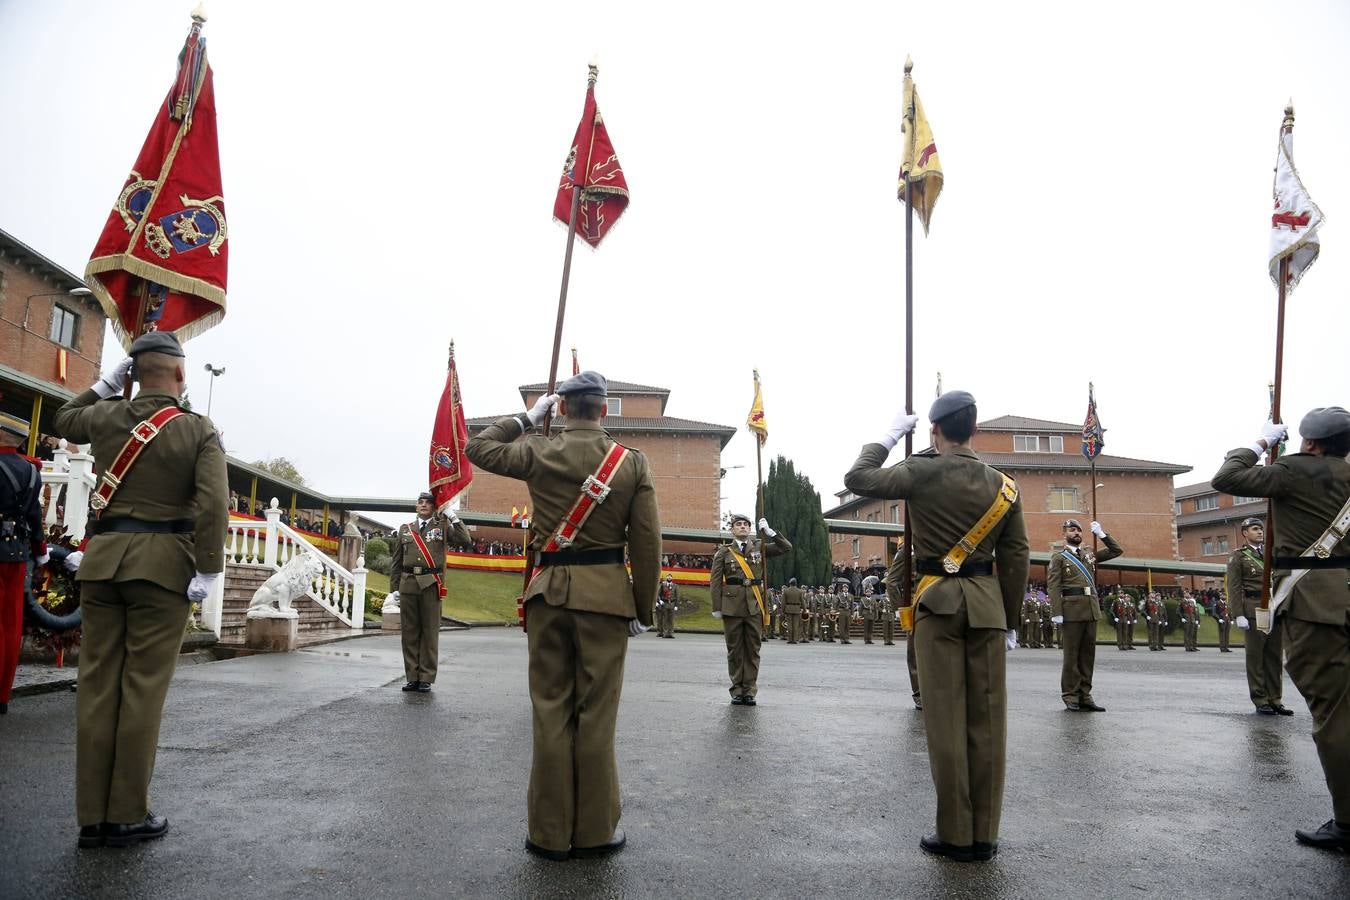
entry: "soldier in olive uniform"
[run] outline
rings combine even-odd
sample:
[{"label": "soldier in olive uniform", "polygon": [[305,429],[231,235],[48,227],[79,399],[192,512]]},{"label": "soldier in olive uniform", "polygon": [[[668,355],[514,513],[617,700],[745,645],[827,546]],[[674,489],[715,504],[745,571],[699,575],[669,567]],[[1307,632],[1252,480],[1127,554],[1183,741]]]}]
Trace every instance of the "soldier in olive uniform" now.
[{"label": "soldier in olive uniform", "polygon": [[877,599],[874,595],[872,584],[865,584],[863,590],[863,596],[860,609],[863,621],[864,644],[873,644],[873,633],[878,620],[879,610]]},{"label": "soldier in olive uniform", "polygon": [[[163,707],[192,603],[204,600],[223,571],[228,499],[225,455],[214,427],[208,418],[189,412],[163,422],[155,433],[145,425],[169,408],[183,411],[185,357],[178,340],[170,333],[154,332],[135,339],[128,357],[114,371],[64,405],[55,415],[55,431],[73,443],[91,443],[96,464],[105,477],[135,430],[145,440],[141,454],[125,473],[90,530],[92,535],[78,570],[83,620],[76,716],[76,801],[81,846],[121,846],[166,834],[169,821],[150,811],[148,790],[152,775]],[[128,376],[140,381],[140,389],[132,400],[122,399],[123,382]]]},{"label": "soldier in olive uniform", "polygon": [[1253,446],[1231,451],[1212,482],[1215,489],[1236,495],[1272,498],[1274,554],[1272,614],[1283,627],[1289,673],[1314,718],[1312,732],[1332,800],[1333,817],[1316,830],[1296,830],[1298,841],[1324,849],[1350,851],[1350,675],[1350,542],[1350,460],[1350,412],[1338,406],[1311,410],[1300,423],[1301,450],[1260,468],[1255,465],[1262,453],[1285,436],[1285,426],[1268,424]]},{"label": "soldier in olive uniform", "polygon": [[781,620],[781,602],[777,592],[770,589],[766,589],[769,605],[769,624],[765,631],[764,639],[775,641]]},{"label": "soldier in olive uniform", "polygon": [[1126,621],[1125,626],[1126,650],[1135,650],[1134,639],[1134,630],[1138,617],[1138,609],[1132,600],[1129,595],[1125,595],[1125,611]]},{"label": "soldier in olive uniform", "polygon": [[1150,651],[1166,650],[1163,644],[1163,628],[1167,625],[1166,614],[1166,608],[1160,596],[1155,592],[1149,594],[1139,602],[1140,611],[1145,619]]},{"label": "soldier in olive uniform", "polygon": [[722,621],[726,645],[732,705],[757,705],[757,678],[759,669],[763,614],[756,596],[764,587],[764,568],[767,557],[791,552],[792,543],[772,529],[764,517],[758,522],[760,532],[770,543],[750,537],[750,519],[742,515],[733,515],[731,520],[732,542],[719,546],[713,558],[710,574],[710,590],[714,617]]},{"label": "soldier in olive uniform", "polygon": [[1039,631],[1039,605],[1034,596],[1029,595],[1023,599],[1018,630],[1018,644],[1024,647],[1035,647],[1037,643],[1033,638],[1032,634]]},{"label": "soldier in olive uniform", "polygon": [[674,639],[673,628],[675,613],[678,609],[679,591],[673,580],[673,576],[667,575],[659,588],[657,600],[657,615],[658,637]]},{"label": "soldier in olive uniform", "polygon": [[[915,572],[936,578],[917,600],[914,641],[925,703],[925,724],[930,763],[937,796],[936,832],[920,840],[922,850],[958,860],[989,860],[997,852],[1006,760],[1006,648],[1016,645],[1015,634],[1029,569],[1029,547],[1020,503],[1002,474],[981,462],[969,446],[977,418],[974,397],[959,390],[939,396],[929,413],[934,453],[914,454],[893,467],[883,468],[888,453],[917,422],[917,416],[899,413],[880,442],[867,444],[845,478],[846,487],[859,496],[908,500],[916,555]],[[1002,504],[1001,515],[955,572],[943,562],[970,531]]]},{"label": "soldier in olive uniform", "polygon": [[1061,682],[1062,699],[1067,709],[1074,711],[1106,711],[1092,698],[1092,681],[1095,662],[1096,628],[1100,616],[1096,577],[1096,564],[1120,556],[1123,552],[1121,546],[1094,520],[1090,525],[1093,534],[1102,540],[1107,548],[1097,555],[1082,545],[1082,529],[1077,520],[1069,519],[1064,524],[1065,547],[1053,553],[1048,566],[1048,588],[1055,624],[1060,624],[1063,644],[1063,664]]},{"label": "soldier in olive uniform", "polygon": [[851,644],[851,633],[853,621],[853,597],[846,587],[840,586],[836,595],[836,610],[838,614],[836,629],[838,639],[841,644]]},{"label": "soldier in olive uniform", "polygon": [[[647,458],[630,448],[614,468],[603,500],[596,503],[568,548],[543,553],[552,536],[615,444],[600,423],[607,411],[607,381],[596,372],[584,371],[559,385],[557,394],[543,396],[526,414],[501,419],[470,439],[465,450],[474,464],[493,473],[526,481],[533,507],[529,552],[537,569],[524,594],[529,661],[529,684],[533,713],[533,756],[528,794],[528,851],[549,859],[599,856],[622,848],[626,835],[617,828],[621,810],[614,738],[628,638],[650,628],[661,571],[661,532],[655,493]],[[560,398],[565,427],[548,438],[530,434]],[[625,544],[632,574],[625,568]]]},{"label": "soldier in olive uniform", "polygon": [[[394,588],[393,597],[399,605],[403,656],[406,680],[403,691],[429,692],[438,672],[439,634],[443,599],[445,595],[443,577],[447,543],[469,544],[473,538],[453,510],[445,514],[436,512],[434,494],[424,490],[415,502],[416,520],[401,526],[391,548],[390,583]],[[429,562],[423,555],[414,537],[415,531],[431,556]]]},{"label": "soldier in olive uniform", "polygon": [[1212,612],[1218,628],[1218,639],[1220,652],[1231,652],[1230,643],[1231,619],[1228,601],[1224,596],[1219,596],[1215,601]]},{"label": "soldier in olive uniform", "polygon": [[1189,593],[1185,593],[1180,601],[1178,611],[1181,618],[1183,630],[1183,644],[1186,652],[1194,652],[1198,651],[1199,606]]},{"label": "soldier in olive uniform", "polygon": [[1038,595],[1038,601],[1040,608],[1041,630],[1042,634],[1041,647],[1057,649],[1062,645],[1062,637],[1059,625],[1053,622],[1053,612],[1049,599]]},{"label": "soldier in olive uniform", "polygon": [[1128,650],[1127,639],[1127,634],[1129,626],[1128,610],[1132,608],[1132,604],[1127,596],[1122,591],[1118,591],[1113,597],[1110,607],[1112,622],[1116,626],[1118,650],[1123,651]]},{"label": "soldier in olive uniform", "polygon": [[1264,524],[1259,518],[1247,518],[1241,523],[1240,531],[1244,544],[1231,555],[1226,568],[1225,589],[1230,600],[1234,624],[1244,631],[1247,678],[1250,698],[1258,713],[1293,715],[1293,711],[1282,705],[1283,677],[1281,667],[1283,655],[1281,629],[1273,629],[1268,635],[1254,628],[1262,588],[1264,561]]},{"label": "soldier in olive uniform", "polygon": [[896,626],[896,611],[888,589],[884,585],[882,591],[877,600],[878,614],[880,618],[883,642],[884,646],[893,646]]},{"label": "soldier in olive uniform", "polygon": [[[901,608],[904,599],[903,592],[903,581],[905,566],[905,552],[902,544],[893,555],[884,578],[887,596],[891,603],[897,610]],[[906,662],[912,698],[916,710],[923,710],[923,705],[919,681],[919,674],[915,651],[914,633],[910,632],[906,636]]]},{"label": "soldier in olive uniform", "polygon": [[802,616],[804,600],[803,593],[797,585],[797,579],[791,578],[782,592],[783,614],[787,628],[787,642],[792,645],[799,642],[802,630]]}]

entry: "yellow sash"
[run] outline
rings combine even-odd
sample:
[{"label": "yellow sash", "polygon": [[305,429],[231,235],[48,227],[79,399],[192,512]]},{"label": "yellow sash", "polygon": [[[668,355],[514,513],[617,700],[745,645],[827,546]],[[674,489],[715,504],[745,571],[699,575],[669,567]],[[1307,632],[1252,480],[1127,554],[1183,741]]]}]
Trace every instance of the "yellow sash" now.
[{"label": "yellow sash", "polygon": [[[752,582],[756,580],[748,563],[741,554],[734,549],[732,545],[728,545],[729,550],[739,565],[746,580]],[[768,626],[770,619],[758,584],[751,583],[750,587],[761,611],[764,626]]]},{"label": "yellow sash", "polygon": [[[1007,513],[1018,498],[1018,489],[1015,481],[1001,472],[1003,483],[993,502],[980,519],[946,555],[942,560],[944,569],[951,574],[956,574],[965,560]],[[916,586],[910,607],[901,609],[902,619],[910,618],[909,629],[912,630],[913,608],[927,589],[940,580],[943,576],[925,575]]]}]

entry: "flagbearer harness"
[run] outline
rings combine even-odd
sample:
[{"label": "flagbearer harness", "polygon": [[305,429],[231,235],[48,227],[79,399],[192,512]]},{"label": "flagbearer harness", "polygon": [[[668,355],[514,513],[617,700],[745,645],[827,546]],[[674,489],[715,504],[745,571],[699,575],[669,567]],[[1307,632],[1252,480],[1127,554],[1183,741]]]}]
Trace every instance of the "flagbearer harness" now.
[{"label": "flagbearer harness", "polygon": [[759,607],[764,626],[769,626],[770,617],[759,586],[759,581],[755,577],[747,561],[732,545],[728,548],[742,571],[744,578],[744,583],[750,587],[753,595]]},{"label": "flagbearer harness", "polygon": [[1274,560],[1276,567],[1291,569],[1290,574],[1284,577],[1272,594],[1268,610],[1257,610],[1257,629],[1269,634],[1277,610],[1291,595],[1295,585],[1311,569],[1332,568],[1345,569],[1350,568],[1350,558],[1332,555],[1333,550],[1350,534],[1350,499],[1347,500],[1331,523],[1319,538],[1298,557],[1277,556]]},{"label": "flagbearer harness", "polygon": [[[911,605],[900,609],[902,626],[912,634],[914,610],[923,594],[943,577],[959,577],[963,574],[963,563],[979,544],[1006,515],[1018,498],[1018,488],[1015,481],[1007,475],[1001,473],[1002,484],[994,500],[979,520],[951,549],[940,561],[942,574],[925,573],[915,588]],[[973,572],[969,574],[990,574],[990,571]]]},{"label": "flagbearer harness", "polygon": [[[533,571],[552,564],[587,564],[579,558],[567,552],[573,545],[579,533],[593,511],[608,498],[611,491],[610,481],[631,451],[616,442],[611,447],[596,470],[583,481],[578,497],[542,549],[528,565],[530,570],[525,580],[527,587],[533,576]],[[524,591],[517,601],[517,612],[522,631],[526,630],[525,611],[526,595]],[[594,562],[623,562],[623,550],[617,550],[617,558],[596,556]]]},{"label": "flagbearer harness", "polygon": [[132,428],[130,436],[102,477],[95,494],[91,497],[90,504],[96,512],[96,518],[100,518],[124,479],[147,446],[159,435],[166,424],[175,419],[188,413],[175,405],[164,407]]}]

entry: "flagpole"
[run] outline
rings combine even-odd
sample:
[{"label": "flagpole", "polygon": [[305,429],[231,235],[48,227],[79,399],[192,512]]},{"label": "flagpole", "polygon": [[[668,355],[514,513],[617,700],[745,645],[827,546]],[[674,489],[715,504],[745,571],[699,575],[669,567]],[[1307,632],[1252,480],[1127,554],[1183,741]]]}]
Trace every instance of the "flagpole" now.
[{"label": "flagpole", "polygon": [[[905,173],[906,184],[905,189],[905,364],[905,409],[907,414],[913,415],[913,225],[912,180],[909,173]],[[902,590],[902,607],[912,607],[913,569],[913,551],[910,530],[910,518],[909,505],[906,499],[903,516],[904,520],[903,548],[904,558]],[[905,435],[904,453],[907,459],[912,453],[912,431]],[[911,117],[911,111],[908,107],[904,112],[912,134],[915,122]],[[906,78],[910,77],[913,61],[907,58],[904,69]]]},{"label": "flagpole", "polygon": [[[1096,452],[1089,457],[1090,471],[1092,517],[1093,521],[1098,521],[1096,490],[1097,485],[1095,473],[1095,460]],[[1095,427],[1100,429],[1100,421],[1097,417],[1092,382],[1089,382],[1089,391],[1090,408],[1095,422]],[[1095,530],[1092,534],[1093,556],[1098,553],[1098,540]]]},{"label": "flagpole", "polygon": [[[1286,294],[1289,275],[1289,256],[1280,259],[1278,273],[1278,288],[1275,369],[1271,407],[1271,421],[1278,423],[1281,417],[1281,397]],[[1271,623],[1269,608],[1271,589],[1271,571],[1273,563],[1275,538],[1275,525],[1273,513],[1273,500],[1268,501],[1263,553],[1262,589],[1257,613],[1259,630],[1269,633]],[[1270,464],[1278,458],[1280,447],[1279,442],[1275,442],[1268,448]],[[1292,131],[1292,106],[1286,109],[1286,128]],[[1263,621],[1267,628],[1259,628]]]}]

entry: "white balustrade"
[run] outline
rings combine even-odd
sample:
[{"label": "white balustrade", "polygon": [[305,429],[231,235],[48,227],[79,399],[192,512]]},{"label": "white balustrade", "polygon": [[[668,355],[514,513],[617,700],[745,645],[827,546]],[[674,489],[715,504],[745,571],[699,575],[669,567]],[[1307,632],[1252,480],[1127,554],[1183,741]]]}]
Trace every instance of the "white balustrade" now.
[{"label": "white balustrade", "polygon": [[[265,522],[233,519],[229,522],[225,544],[226,563],[261,567],[276,571],[300,554],[308,554],[319,561],[321,568],[306,595],[353,629],[360,630],[364,627],[365,593],[367,571],[364,567],[364,557],[359,558],[356,572],[349,571],[309,543],[302,534],[280,522],[281,511],[274,497],[265,512]],[[203,624],[220,634],[220,613],[215,610],[207,610],[213,599],[209,597],[203,608]],[[223,607],[223,583],[219,600]]]},{"label": "white balustrade", "polygon": [[[86,451],[88,446],[78,446],[72,453],[66,440],[62,439],[53,454],[53,460],[44,463],[41,475],[42,483],[49,488],[43,525],[49,532],[52,525],[60,525],[68,536],[77,544],[84,538],[88,523],[89,498],[97,482],[93,474],[93,457]],[[64,502],[60,502],[62,487],[65,491]]]}]

